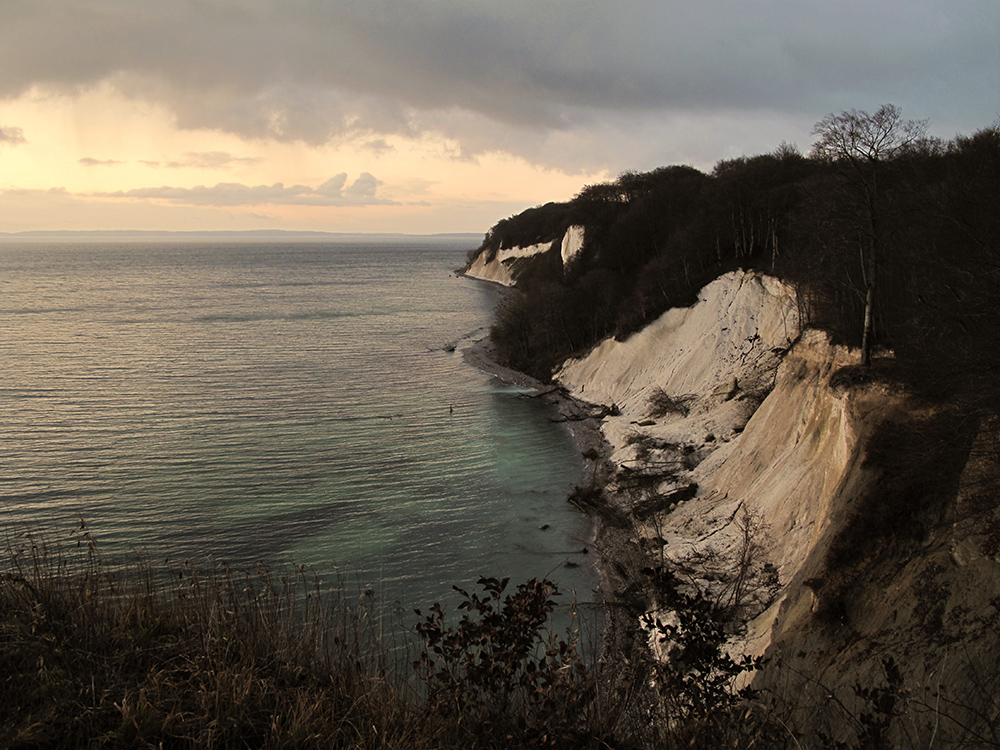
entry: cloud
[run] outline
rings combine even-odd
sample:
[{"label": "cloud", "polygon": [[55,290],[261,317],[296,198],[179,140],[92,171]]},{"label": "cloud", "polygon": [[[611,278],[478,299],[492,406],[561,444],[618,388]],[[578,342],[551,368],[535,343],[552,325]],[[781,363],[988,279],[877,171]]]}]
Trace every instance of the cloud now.
[{"label": "cloud", "polygon": [[233,227],[243,229],[275,227],[275,217],[262,217],[247,211],[236,211],[209,207],[193,207],[151,202],[134,202],[124,205],[122,201],[98,200],[60,188],[41,190],[19,188],[0,191],[0,202],[4,210],[0,212],[0,232],[15,232],[37,230],[91,230],[128,229],[145,230],[163,228],[192,231]]},{"label": "cloud", "polygon": [[393,205],[392,201],[376,197],[376,189],[381,183],[369,173],[362,173],[351,185],[347,187],[347,173],[340,173],[315,188],[303,185],[286,186],[280,182],[269,185],[250,186],[238,183],[219,183],[213,186],[199,186],[191,188],[161,186],[102,193],[91,193],[91,197],[156,201],[179,205],[222,207],[280,205],[329,206]]},{"label": "cloud", "polygon": [[153,160],[140,160],[140,163],[152,168],[158,168],[162,167],[174,169],[191,168],[217,170],[224,170],[236,166],[251,166],[261,163],[262,159],[258,157],[242,157],[223,151],[193,152],[189,151],[184,154],[182,158],[165,162]]},{"label": "cloud", "polygon": [[379,138],[366,142],[362,144],[363,148],[371,152],[377,156],[382,156],[395,151],[395,147],[390,144],[383,138]]},{"label": "cloud", "polygon": [[[497,149],[565,165],[626,158],[632,121],[651,137],[676,123],[729,122],[730,133],[741,129],[741,117],[766,125],[774,143],[789,136],[777,130],[791,122],[815,122],[828,112],[891,101],[902,106],[907,117],[930,118],[935,126],[967,130],[992,123],[1000,106],[1000,5],[994,0],[843,0],[832,2],[718,0],[708,3],[674,0],[508,0],[491,3],[466,0],[350,1],[346,0],[210,0],[193,4],[166,0],[53,0],[43,3],[19,1],[0,27],[0,96],[15,96],[34,86],[68,92],[110,81],[125,94],[167,106],[181,128],[215,128],[242,136],[322,144],[348,139],[377,144],[390,136],[416,138],[428,134],[454,139],[463,158]],[[564,155],[537,155],[539,142],[556,146]],[[588,153],[600,136],[609,136],[598,154]]]},{"label": "cloud", "polygon": [[172,168],[187,168],[191,167],[203,169],[225,169],[235,166],[250,166],[260,163],[262,159],[255,157],[239,157],[227,152],[219,151],[211,151],[207,152],[185,152],[183,160],[168,162],[165,166]]},{"label": "cloud", "polygon": [[360,175],[351,186],[347,187],[344,191],[344,195],[361,200],[367,200],[374,199],[375,193],[377,188],[380,183],[374,176],[366,172]]},{"label": "cloud", "polygon": [[5,145],[16,146],[27,142],[24,136],[22,128],[16,127],[6,127],[0,126],[0,145]]},{"label": "cloud", "polygon": [[85,167],[106,166],[112,166],[124,163],[118,160],[100,160],[89,157],[85,157],[78,160],[78,163]]}]

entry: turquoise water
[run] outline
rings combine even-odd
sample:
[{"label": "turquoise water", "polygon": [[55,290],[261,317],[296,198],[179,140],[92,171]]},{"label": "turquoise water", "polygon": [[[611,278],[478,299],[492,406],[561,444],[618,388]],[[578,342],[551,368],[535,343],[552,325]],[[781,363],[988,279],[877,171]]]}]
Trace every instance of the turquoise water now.
[{"label": "turquoise water", "polygon": [[589,524],[564,501],[583,465],[566,434],[543,405],[465,364],[460,350],[487,326],[499,297],[490,285],[454,276],[468,243],[400,241],[308,244],[0,244],[0,524],[7,534],[29,528],[63,539],[83,518],[106,552],[136,549],[159,561],[221,559],[234,565],[304,563],[325,574],[346,574],[403,607],[423,606],[447,596],[452,584],[472,585],[478,576],[550,577],[586,602],[597,583],[585,554]]}]

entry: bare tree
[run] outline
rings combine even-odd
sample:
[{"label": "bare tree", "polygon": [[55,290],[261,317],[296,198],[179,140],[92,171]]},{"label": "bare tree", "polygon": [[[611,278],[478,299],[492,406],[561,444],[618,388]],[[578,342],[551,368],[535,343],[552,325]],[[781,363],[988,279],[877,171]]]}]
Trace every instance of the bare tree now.
[{"label": "bare tree", "polygon": [[862,365],[870,365],[873,340],[875,296],[879,264],[886,240],[884,221],[885,188],[880,182],[884,165],[927,139],[927,120],[902,120],[900,107],[887,103],[872,114],[854,109],[836,114],[829,114],[816,124],[812,132],[820,138],[813,146],[811,156],[843,166],[848,184],[858,200],[859,244],[865,302],[865,317],[862,341]]}]

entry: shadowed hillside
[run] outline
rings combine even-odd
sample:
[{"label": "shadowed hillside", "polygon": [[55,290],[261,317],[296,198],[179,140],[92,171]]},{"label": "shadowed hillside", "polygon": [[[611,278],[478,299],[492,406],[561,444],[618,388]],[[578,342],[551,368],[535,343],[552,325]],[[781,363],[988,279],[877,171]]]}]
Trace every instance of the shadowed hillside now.
[{"label": "shadowed hillside", "polygon": [[[608,445],[573,500],[595,517],[607,540],[606,588],[619,610],[617,639],[631,627],[659,670],[686,670],[678,639],[695,602],[710,602],[731,652],[765,660],[749,681],[801,747],[995,747],[1000,745],[1000,703],[995,699],[1000,617],[1000,353],[1000,128],[994,126],[947,143],[925,137],[926,123],[906,120],[888,104],[873,114],[849,111],[822,119],[808,157],[785,145],[770,154],[723,161],[709,175],[681,166],[623,175],[610,184],[586,186],[573,201],[533,209],[521,235],[518,215],[496,225],[468,270],[517,287],[498,312],[490,337],[502,362],[554,383],[588,406]],[[566,254],[567,238],[583,235],[583,245]]]}]

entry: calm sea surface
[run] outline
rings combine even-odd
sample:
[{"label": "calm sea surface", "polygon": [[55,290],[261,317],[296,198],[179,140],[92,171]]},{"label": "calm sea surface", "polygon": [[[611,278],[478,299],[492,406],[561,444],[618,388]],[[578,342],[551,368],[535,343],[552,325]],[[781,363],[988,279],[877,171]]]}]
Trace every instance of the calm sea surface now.
[{"label": "calm sea surface", "polygon": [[83,518],[106,552],[142,550],[155,562],[219,559],[235,564],[308,564],[323,572],[346,573],[404,607],[423,606],[446,596],[452,584],[472,585],[479,575],[509,575],[516,581],[548,575],[586,602],[597,583],[585,554],[589,524],[564,501],[583,469],[569,438],[540,403],[463,363],[461,349],[487,326],[498,300],[496,289],[453,275],[470,243],[395,240],[390,242],[305,244],[0,244],[0,526],[8,534],[30,529],[64,540]]}]

